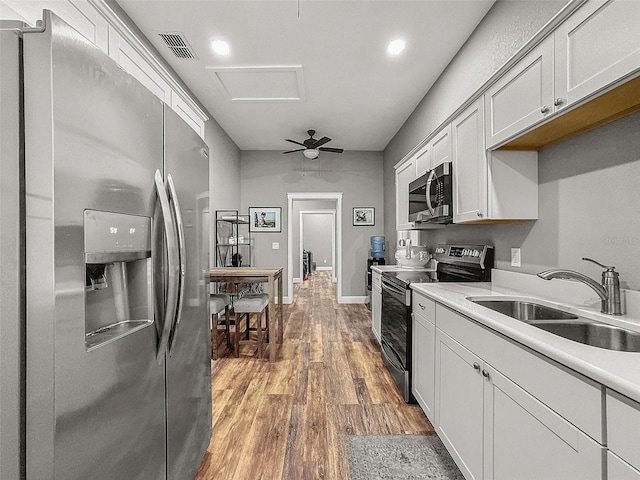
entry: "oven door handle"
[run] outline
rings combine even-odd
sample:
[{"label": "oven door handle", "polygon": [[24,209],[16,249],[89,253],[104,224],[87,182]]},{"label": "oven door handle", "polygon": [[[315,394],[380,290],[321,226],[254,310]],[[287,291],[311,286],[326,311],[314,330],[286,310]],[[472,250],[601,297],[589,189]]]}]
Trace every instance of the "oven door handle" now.
[{"label": "oven door handle", "polygon": [[400,301],[404,304],[406,304],[406,292],[404,289],[400,289],[396,286],[386,281],[383,276],[381,282],[382,289],[395,298]]}]

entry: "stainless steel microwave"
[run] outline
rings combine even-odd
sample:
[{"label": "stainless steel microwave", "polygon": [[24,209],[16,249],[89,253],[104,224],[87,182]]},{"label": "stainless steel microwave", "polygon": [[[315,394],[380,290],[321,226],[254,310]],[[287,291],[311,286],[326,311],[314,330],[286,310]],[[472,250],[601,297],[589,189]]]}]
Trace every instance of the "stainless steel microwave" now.
[{"label": "stainless steel microwave", "polygon": [[418,223],[442,223],[440,224],[452,223],[453,215],[452,166],[450,162],[446,162],[437,166],[409,184],[409,221]]}]

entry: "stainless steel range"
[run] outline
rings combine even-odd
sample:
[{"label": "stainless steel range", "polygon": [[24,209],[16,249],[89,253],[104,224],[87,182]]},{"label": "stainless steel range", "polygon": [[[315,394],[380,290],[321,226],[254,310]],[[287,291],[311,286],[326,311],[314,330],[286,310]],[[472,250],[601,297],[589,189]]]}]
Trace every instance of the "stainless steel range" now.
[{"label": "stainless steel range", "polygon": [[411,390],[411,315],[412,307],[410,283],[458,282],[482,282],[491,280],[491,270],[494,264],[494,250],[492,246],[482,245],[437,245],[433,256],[437,262],[437,269],[407,270],[387,271],[382,273],[382,306],[381,333],[382,355],[384,361],[401,391],[407,403],[415,403]]}]

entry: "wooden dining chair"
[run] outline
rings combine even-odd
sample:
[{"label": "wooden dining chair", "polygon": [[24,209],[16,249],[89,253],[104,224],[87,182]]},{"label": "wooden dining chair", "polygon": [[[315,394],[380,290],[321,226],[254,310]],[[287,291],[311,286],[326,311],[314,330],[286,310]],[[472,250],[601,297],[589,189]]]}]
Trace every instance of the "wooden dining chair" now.
[{"label": "wooden dining chair", "polygon": [[[271,341],[269,330],[269,298],[268,294],[248,294],[235,301],[234,306],[234,310],[236,315],[235,330],[235,355],[239,357],[239,346],[246,343],[257,344],[257,350],[258,358],[262,359],[264,351],[264,345]],[[240,320],[243,315],[247,315],[246,339],[241,340],[242,331],[240,326],[242,322]],[[250,326],[250,320],[253,313],[255,317],[255,327],[257,339],[255,341],[250,338],[250,333],[252,329]],[[273,362],[273,354],[269,357]],[[265,320],[263,326],[263,319]]]},{"label": "wooden dining chair", "polygon": [[[230,333],[230,313],[229,315],[230,298],[229,294],[226,294],[210,294],[210,301],[211,323],[211,358],[214,360],[218,358],[218,325],[224,325],[225,327],[227,345],[231,348]],[[224,309],[224,320],[221,324],[220,313]]]}]

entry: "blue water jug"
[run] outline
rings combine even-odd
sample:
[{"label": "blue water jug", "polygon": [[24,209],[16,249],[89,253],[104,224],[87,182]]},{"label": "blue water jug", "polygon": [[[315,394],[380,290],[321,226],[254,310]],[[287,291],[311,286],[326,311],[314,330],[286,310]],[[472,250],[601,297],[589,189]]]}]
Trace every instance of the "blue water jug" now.
[{"label": "blue water jug", "polygon": [[370,236],[371,248],[371,257],[375,259],[378,258],[385,258],[385,236]]}]

